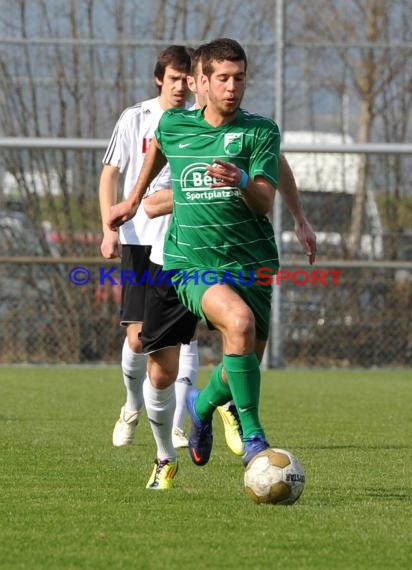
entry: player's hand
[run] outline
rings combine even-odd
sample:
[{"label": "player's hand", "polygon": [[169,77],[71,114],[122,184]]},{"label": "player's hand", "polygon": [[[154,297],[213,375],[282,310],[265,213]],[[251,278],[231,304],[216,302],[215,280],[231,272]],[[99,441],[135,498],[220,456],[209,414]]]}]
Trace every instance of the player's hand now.
[{"label": "player's hand", "polygon": [[121,244],[119,243],[119,239],[118,232],[107,229],[104,233],[103,239],[101,243],[100,248],[102,255],[106,259],[110,259],[118,257],[121,257]]},{"label": "player's hand", "polygon": [[227,187],[237,187],[239,184],[241,173],[240,169],[234,164],[229,162],[223,161],[219,159],[215,159],[211,165],[206,167],[206,173],[214,179],[212,184],[209,186],[212,188]]},{"label": "player's hand", "polygon": [[310,265],[311,265],[315,262],[317,249],[316,244],[316,235],[308,221],[305,218],[299,221],[295,221],[295,232],[302,246],[304,251],[308,258]]},{"label": "player's hand", "polygon": [[127,200],[119,203],[111,206],[109,216],[107,222],[108,228],[114,231],[121,225],[135,216],[137,210],[137,206],[134,206]]}]

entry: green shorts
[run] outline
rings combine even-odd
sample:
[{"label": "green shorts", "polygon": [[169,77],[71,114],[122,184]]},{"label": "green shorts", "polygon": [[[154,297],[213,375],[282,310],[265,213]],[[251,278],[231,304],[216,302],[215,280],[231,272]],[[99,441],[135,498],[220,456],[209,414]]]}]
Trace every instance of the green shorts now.
[{"label": "green shorts", "polygon": [[[239,295],[251,309],[255,317],[256,335],[256,339],[261,340],[267,340],[269,335],[271,310],[272,285],[260,285],[256,283],[249,285],[245,285],[228,283]],[[185,269],[185,278],[176,280],[174,284],[180,302],[187,307],[190,311],[210,324],[202,309],[202,299],[205,292],[216,283],[210,283],[202,279],[202,272],[195,269]]]}]

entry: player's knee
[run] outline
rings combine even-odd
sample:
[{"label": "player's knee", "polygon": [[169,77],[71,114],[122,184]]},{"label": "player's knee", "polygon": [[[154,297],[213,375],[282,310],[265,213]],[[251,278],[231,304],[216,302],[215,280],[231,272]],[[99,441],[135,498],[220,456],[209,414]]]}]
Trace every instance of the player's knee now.
[{"label": "player's knee", "polygon": [[163,389],[171,385],[176,379],[178,371],[178,360],[176,363],[169,361],[163,361],[161,358],[156,360],[156,356],[149,355],[148,360],[148,372],[150,380],[153,386],[158,389]]},{"label": "player's knee", "polygon": [[142,346],[141,342],[138,338],[130,337],[128,335],[128,343],[131,350],[132,351],[135,353],[141,353],[142,351]]},{"label": "player's knee", "polygon": [[126,333],[128,344],[131,350],[136,353],[142,353],[142,344],[140,338],[141,327],[141,323],[131,323],[127,325]]},{"label": "player's knee", "polygon": [[255,329],[255,321],[254,316],[251,310],[246,306],[241,305],[237,308],[231,313],[228,325],[230,330],[229,329],[229,334],[234,335],[239,335],[243,337],[248,337],[254,335]]}]

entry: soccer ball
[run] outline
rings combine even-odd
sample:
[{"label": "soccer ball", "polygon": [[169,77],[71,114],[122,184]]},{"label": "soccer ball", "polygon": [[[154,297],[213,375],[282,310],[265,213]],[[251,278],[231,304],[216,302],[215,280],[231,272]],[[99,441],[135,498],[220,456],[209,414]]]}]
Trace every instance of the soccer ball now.
[{"label": "soccer ball", "polygon": [[303,490],[305,482],[304,468],[300,462],[290,451],[274,448],[269,448],[257,454],[250,462],[245,469],[244,478],[245,491],[250,498],[257,503],[266,503],[284,505],[289,505],[294,503],[300,496]]}]

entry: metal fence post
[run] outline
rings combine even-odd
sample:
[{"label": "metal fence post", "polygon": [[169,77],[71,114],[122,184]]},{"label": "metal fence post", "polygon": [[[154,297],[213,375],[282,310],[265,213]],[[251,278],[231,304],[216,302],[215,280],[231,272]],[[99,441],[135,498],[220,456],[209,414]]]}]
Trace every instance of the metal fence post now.
[{"label": "metal fence post", "polygon": [[[284,32],[285,28],[284,7],[284,0],[277,0],[276,11],[276,59],[275,82],[275,119],[282,135],[284,113],[283,108],[284,66]],[[282,313],[281,306],[281,291],[279,286],[274,285],[272,309],[271,330],[269,356],[269,367],[278,368],[283,366],[281,318]],[[276,242],[278,247],[279,255],[281,255],[282,245],[282,215],[280,199],[275,200],[273,215],[274,229]]]}]

